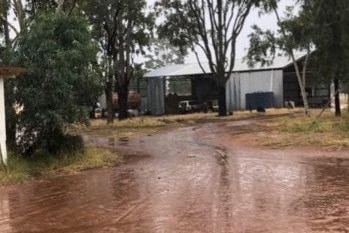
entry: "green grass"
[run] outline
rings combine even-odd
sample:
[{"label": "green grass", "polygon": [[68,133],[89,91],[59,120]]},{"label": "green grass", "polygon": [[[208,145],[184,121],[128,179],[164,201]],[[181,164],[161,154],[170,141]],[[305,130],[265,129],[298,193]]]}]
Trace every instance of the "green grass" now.
[{"label": "green grass", "polygon": [[262,114],[254,112],[252,113],[248,111],[238,111],[231,115],[224,117],[217,117],[217,113],[199,113],[176,115],[161,116],[157,117],[153,116],[142,116],[121,121],[115,119],[113,123],[107,126],[106,119],[92,120],[91,125],[87,127],[79,125],[74,126],[70,129],[70,133],[77,134],[107,136],[120,137],[118,138],[127,137],[134,137],[147,135],[157,133],[163,130],[172,129],[177,127],[190,126],[202,123],[211,122],[220,122],[245,119],[253,117],[264,116],[276,116],[288,113],[290,111],[283,109],[268,109],[266,114]]},{"label": "green grass", "polygon": [[36,153],[30,158],[24,158],[18,155],[10,153],[9,156],[8,166],[0,165],[0,185],[12,184],[21,182],[36,178],[47,178],[59,175],[74,174],[83,170],[97,168],[114,166],[122,158],[119,154],[110,150],[93,148],[86,148],[86,149],[54,156],[41,152]]},{"label": "green grass", "polygon": [[343,112],[342,117],[335,117],[333,113],[329,111],[319,118],[318,118],[315,110],[310,117],[302,115],[298,116],[286,116],[258,124],[263,127],[265,132],[271,132],[259,139],[260,144],[265,146],[278,147],[309,146],[314,146],[332,148],[334,149],[349,148],[349,115],[347,112]]},{"label": "green grass", "polygon": [[296,133],[341,133],[349,135],[349,114],[345,112],[342,117],[336,117],[332,114],[328,113],[323,116],[324,117],[318,118],[315,116],[309,116],[311,117],[304,116],[293,118],[286,118],[282,119],[280,127],[281,127],[281,131],[285,132]]}]

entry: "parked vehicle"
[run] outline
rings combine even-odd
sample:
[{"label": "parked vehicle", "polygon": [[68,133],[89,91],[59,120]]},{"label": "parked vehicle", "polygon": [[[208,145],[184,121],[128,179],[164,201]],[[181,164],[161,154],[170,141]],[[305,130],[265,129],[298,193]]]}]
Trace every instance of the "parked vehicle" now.
[{"label": "parked vehicle", "polygon": [[206,105],[195,100],[186,100],[184,101],[180,101],[178,105],[179,112],[182,113],[187,113],[196,112],[205,111],[206,109]]}]

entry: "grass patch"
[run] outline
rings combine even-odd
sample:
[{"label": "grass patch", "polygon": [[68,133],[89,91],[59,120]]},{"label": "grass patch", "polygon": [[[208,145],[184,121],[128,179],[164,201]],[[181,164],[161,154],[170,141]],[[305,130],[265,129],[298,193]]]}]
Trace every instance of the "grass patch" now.
[{"label": "grass patch", "polygon": [[215,122],[221,122],[245,119],[254,117],[267,116],[276,116],[286,114],[290,111],[286,109],[268,109],[266,113],[261,114],[256,112],[242,111],[238,111],[231,115],[224,117],[218,117],[216,113],[199,113],[176,115],[161,116],[157,117],[153,116],[142,116],[128,119],[123,121],[119,121],[115,119],[113,124],[107,125],[106,119],[91,120],[91,125],[87,127],[79,125],[77,125],[70,129],[70,133],[76,134],[105,136],[112,137],[118,137],[118,138],[142,136],[157,133],[161,131],[186,126],[191,126],[202,123]]},{"label": "grass patch", "polygon": [[122,137],[131,137],[139,135],[149,134],[154,133],[164,128],[168,123],[155,119],[154,117],[136,117],[138,118],[133,118],[122,121],[114,120],[114,123],[107,125],[106,120],[104,119],[92,120],[90,126],[85,126],[77,125],[70,129],[70,133],[76,134],[93,135],[107,136]]},{"label": "grass patch", "polygon": [[303,133],[307,134],[312,133],[338,133],[344,135],[349,136],[349,114],[344,112],[342,117],[336,117],[331,113],[326,113],[322,118],[317,118],[315,114],[309,117],[305,116],[295,117],[294,118],[290,117],[282,119],[281,120],[280,130],[284,132],[295,133]]},{"label": "grass patch", "polygon": [[264,128],[264,132],[263,137],[257,138],[260,145],[275,147],[309,146],[316,146],[336,149],[340,149],[349,147],[349,114],[345,112],[342,117],[339,118],[334,116],[334,113],[330,112],[325,113],[321,118],[317,118],[317,111],[313,109],[311,117],[302,115],[298,116],[286,116],[270,120],[258,124]]},{"label": "grass patch", "polygon": [[0,166],[0,185],[3,185],[21,182],[36,178],[47,178],[59,175],[72,174],[88,169],[114,166],[122,158],[117,153],[107,149],[87,148],[86,149],[68,153],[53,156],[42,152],[35,153],[31,158],[25,158],[11,153],[9,156],[8,167]]}]

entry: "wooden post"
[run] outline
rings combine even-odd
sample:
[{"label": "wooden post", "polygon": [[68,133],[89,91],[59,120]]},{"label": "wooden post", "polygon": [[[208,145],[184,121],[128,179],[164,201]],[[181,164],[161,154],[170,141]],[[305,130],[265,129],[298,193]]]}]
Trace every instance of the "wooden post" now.
[{"label": "wooden post", "polygon": [[6,138],[6,126],[5,107],[4,87],[4,80],[3,76],[0,75],[0,138],[1,156],[1,160],[4,165],[7,165],[7,157]]},{"label": "wooden post", "polygon": [[7,165],[7,158],[8,160],[7,152],[6,139],[7,141],[6,132],[6,125],[5,106],[5,99],[4,82],[5,78],[12,78],[14,77],[25,72],[25,68],[15,67],[0,67],[0,163]]}]

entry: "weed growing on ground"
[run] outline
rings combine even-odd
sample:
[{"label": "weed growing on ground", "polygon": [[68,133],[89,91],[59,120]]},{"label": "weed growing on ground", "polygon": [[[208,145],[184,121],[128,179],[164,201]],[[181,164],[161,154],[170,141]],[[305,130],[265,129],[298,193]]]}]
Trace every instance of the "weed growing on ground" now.
[{"label": "weed growing on ground", "polygon": [[343,116],[339,118],[334,116],[334,114],[330,112],[325,113],[320,119],[314,110],[312,116],[286,116],[279,118],[273,119],[264,123],[265,131],[275,132],[266,135],[258,140],[261,145],[273,147],[309,146],[315,146],[339,149],[345,147],[349,147],[349,113],[343,113]]},{"label": "weed growing on ground", "polygon": [[121,160],[121,156],[116,152],[104,149],[90,148],[85,148],[85,149],[67,153],[63,153],[59,155],[51,155],[44,152],[36,152],[31,158],[24,158],[18,155],[11,153],[9,156],[8,166],[0,165],[0,185],[22,182],[33,178],[50,177],[62,174],[71,174],[79,172],[83,170],[95,168],[108,167],[113,166]]}]

